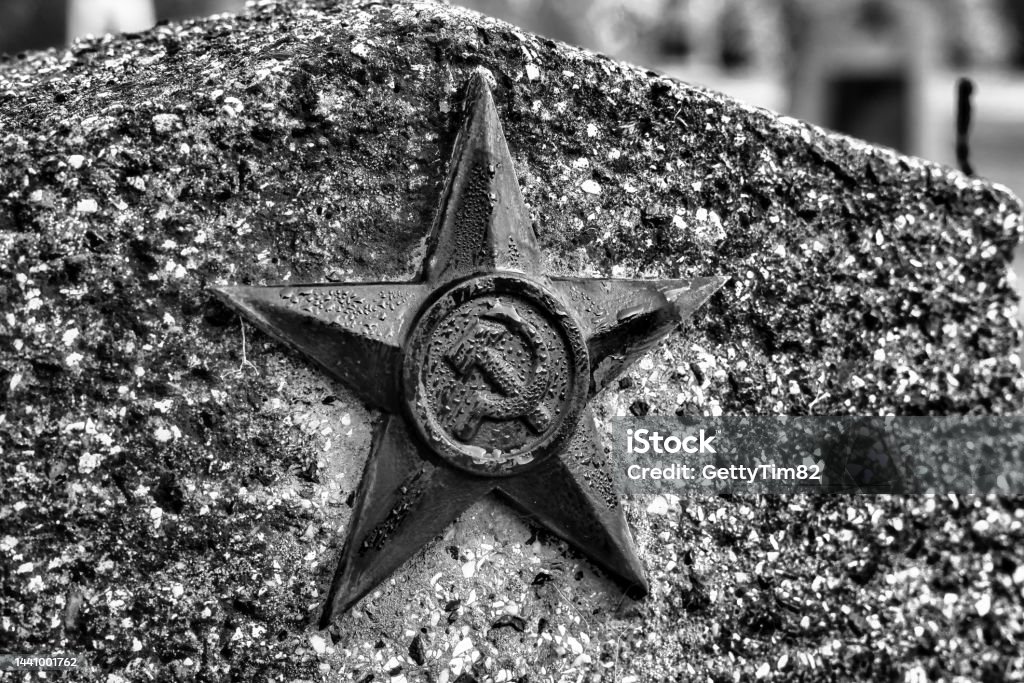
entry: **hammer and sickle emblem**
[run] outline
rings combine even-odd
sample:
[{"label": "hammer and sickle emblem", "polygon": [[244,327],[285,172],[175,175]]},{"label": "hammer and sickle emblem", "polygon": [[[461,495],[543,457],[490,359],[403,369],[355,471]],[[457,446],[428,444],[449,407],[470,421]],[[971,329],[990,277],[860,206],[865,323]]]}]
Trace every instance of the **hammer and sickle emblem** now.
[{"label": "hammer and sickle emblem", "polygon": [[[514,307],[497,302],[490,312],[472,321],[445,357],[460,379],[466,380],[475,368],[494,391],[479,391],[465,385],[453,389],[447,403],[451,408],[444,421],[449,432],[464,443],[473,439],[484,419],[499,421],[522,419],[534,433],[542,433],[551,423],[551,413],[539,402],[547,392],[552,379],[548,367],[549,351],[542,336],[534,325],[523,319]],[[500,344],[510,332],[520,335],[532,352],[533,362],[528,373],[520,372],[513,363],[502,356]]]}]

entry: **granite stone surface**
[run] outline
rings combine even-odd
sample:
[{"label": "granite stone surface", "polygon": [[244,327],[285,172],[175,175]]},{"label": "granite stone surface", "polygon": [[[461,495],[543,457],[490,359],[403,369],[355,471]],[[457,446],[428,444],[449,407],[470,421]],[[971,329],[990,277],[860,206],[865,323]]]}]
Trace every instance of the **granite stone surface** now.
[{"label": "granite stone surface", "polygon": [[239,17],[222,16],[0,61],[0,652],[83,652],[94,665],[92,680],[616,681],[945,677],[1023,677],[1024,499],[1017,497],[807,497],[636,498],[626,506],[653,591],[645,601],[628,600],[587,562],[495,501],[480,502],[336,626],[321,632],[316,626],[378,415],[289,349],[248,326],[211,295],[211,285],[412,278],[419,265],[461,116],[464,82],[480,66],[491,72],[500,116],[550,274],[663,278],[726,275],[731,281],[685,326],[593,402],[599,421],[617,415],[921,415],[1018,413],[1024,400],[1015,297],[1007,283],[1007,262],[1023,231],[1020,202],[1005,189],[534,35],[470,12],[433,3],[260,1]]}]

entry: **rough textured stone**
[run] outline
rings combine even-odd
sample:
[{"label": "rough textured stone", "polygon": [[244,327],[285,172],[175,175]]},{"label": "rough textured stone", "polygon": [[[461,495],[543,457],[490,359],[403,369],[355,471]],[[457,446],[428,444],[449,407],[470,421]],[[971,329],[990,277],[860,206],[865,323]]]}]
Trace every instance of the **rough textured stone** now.
[{"label": "rough textured stone", "polygon": [[0,64],[0,469],[0,646],[5,651],[86,651],[99,670],[132,679],[527,680],[656,679],[662,676],[763,677],[1021,674],[1022,517],[1020,498],[752,498],[633,500],[630,514],[654,589],[647,601],[627,602],[585,562],[491,501],[479,504],[332,632],[314,630],[377,417],[292,352],[244,325],[210,296],[209,285],[411,277],[419,263],[460,115],[462,82],[479,65],[495,75],[498,108],[551,272],[639,277],[731,276],[732,280],[695,318],[596,403],[597,414],[1004,414],[1019,411],[1024,390],[1006,262],[1022,231],[1020,203],[1007,192],[942,167],[875,148],[632,67],[519,32],[511,26],[441,5],[364,2],[335,6],[261,2],[244,16],[165,26],[136,36],[100,39]]}]

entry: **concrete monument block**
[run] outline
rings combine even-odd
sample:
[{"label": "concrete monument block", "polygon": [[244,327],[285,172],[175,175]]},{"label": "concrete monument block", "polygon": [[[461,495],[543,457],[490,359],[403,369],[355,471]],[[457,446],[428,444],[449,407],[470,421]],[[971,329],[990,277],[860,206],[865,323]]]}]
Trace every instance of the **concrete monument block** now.
[{"label": "concrete monument block", "polygon": [[1006,189],[536,36],[471,12],[433,3],[259,2],[245,14],[103,39],[0,64],[0,468],[0,639],[6,652],[80,652],[102,680],[340,680],[373,681],[656,680],[675,677],[889,676],[1013,671],[1015,651],[990,640],[1012,638],[1020,605],[1019,506],[1014,499],[821,497],[637,498],[622,503],[650,595],[633,601],[593,563],[512,509],[488,497],[475,504],[339,619],[318,628],[364,469],[384,415],[297,352],[260,331],[215,297],[214,287],[413,281],[431,250],[428,240],[474,74],[486,73],[543,272],[566,278],[691,279],[718,275],[729,280],[695,315],[590,401],[599,436],[616,415],[888,415],[1016,413],[1024,396],[1014,298],[1005,265],[1021,234],[1021,204]]}]

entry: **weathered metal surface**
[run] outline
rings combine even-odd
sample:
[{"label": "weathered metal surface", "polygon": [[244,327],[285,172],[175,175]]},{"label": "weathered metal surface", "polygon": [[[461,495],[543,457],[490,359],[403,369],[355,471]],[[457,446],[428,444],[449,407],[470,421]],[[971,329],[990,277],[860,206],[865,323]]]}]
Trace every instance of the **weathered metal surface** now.
[{"label": "weathered metal surface", "polygon": [[727,280],[720,277],[650,281],[547,278],[541,271],[540,253],[486,78],[478,72],[466,87],[466,121],[458,137],[420,282],[217,288],[217,295],[271,335],[290,344],[358,393],[367,403],[390,413],[376,439],[358,491],[346,542],[320,623],[323,628],[343,614],[481,496],[495,491],[580,550],[635,596],[647,593],[647,583],[607,469],[587,401],[704,302]]}]

